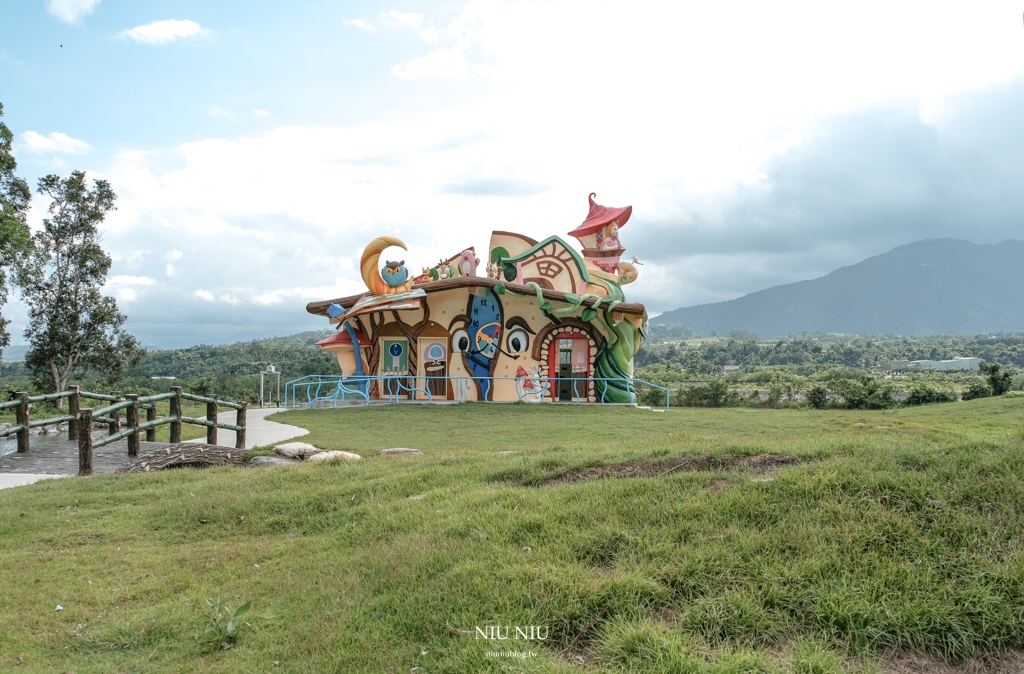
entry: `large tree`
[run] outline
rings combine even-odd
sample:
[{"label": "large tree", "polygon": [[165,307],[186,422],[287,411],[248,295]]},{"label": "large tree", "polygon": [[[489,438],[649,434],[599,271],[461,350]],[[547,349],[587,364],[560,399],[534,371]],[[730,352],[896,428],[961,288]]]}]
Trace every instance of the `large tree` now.
[{"label": "large tree", "polygon": [[115,299],[101,293],[112,260],[101,248],[98,226],[113,208],[116,196],[106,180],[95,180],[90,190],[84,172],[75,171],[67,178],[49,175],[39,180],[38,192],[50,198],[49,217],[43,220],[43,228],[35,236],[35,250],[32,268],[25,273],[22,282],[24,297],[29,309],[29,326],[25,333],[31,347],[26,356],[26,364],[37,384],[59,392],[65,390],[72,372],[92,369],[112,382],[118,378],[123,367],[137,365],[145,353],[135,338],[122,328],[126,318],[118,309]]},{"label": "large tree", "polygon": [[[7,126],[0,120],[0,311],[8,298],[8,280],[12,273],[16,274],[31,249],[32,241],[26,218],[31,198],[31,193],[28,183],[15,175],[17,164],[11,152],[13,135]],[[10,337],[6,327],[9,322],[0,312],[0,357],[4,347],[9,345]],[[3,104],[0,102],[0,119],[3,115]]]}]

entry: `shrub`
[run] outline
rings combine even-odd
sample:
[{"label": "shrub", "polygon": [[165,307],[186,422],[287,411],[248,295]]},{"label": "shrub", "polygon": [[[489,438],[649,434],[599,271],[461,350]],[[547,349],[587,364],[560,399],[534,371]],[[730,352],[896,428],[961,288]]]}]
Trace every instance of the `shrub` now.
[{"label": "shrub", "polygon": [[846,407],[852,409],[885,409],[895,405],[895,400],[891,397],[892,384],[883,384],[869,375],[865,375],[857,379],[837,379],[832,382],[833,390],[842,397]]},{"label": "shrub", "polygon": [[828,403],[828,396],[827,389],[820,385],[814,385],[807,393],[807,401],[810,406],[816,409],[822,409],[826,407]]},{"label": "shrub", "polygon": [[1003,394],[1010,390],[1012,383],[1012,373],[1007,371],[1000,371],[1000,365],[996,363],[988,363],[982,362],[979,366],[981,372],[987,376],[988,383],[991,390],[991,395],[998,396]]},{"label": "shrub", "polygon": [[665,405],[665,393],[663,390],[651,387],[645,387],[638,393],[637,398],[639,404],[647,406],[660,407]]},{"label": "shrub", "polygon": [[927,383],[915,383],[908,397],[904,403],[908,405],[919,405],[950,402],[955,402],[957,398],[955,394],[942,391]]},{"label": "shrub", "polygon": [[679,395],[682,406],[703,407],[719,407],[732,406],[739,403],[739,396],[736,392],[730,391],[727,381],[720,379],[716,379],[705,384],[681,388]]},{"label": "shrub", "polygon": [[970,383],[968,387],[962,392],[962,400],[966,401],[980,398],[989,397],[993,394],[990,384],[985,380],[980,379]]}]

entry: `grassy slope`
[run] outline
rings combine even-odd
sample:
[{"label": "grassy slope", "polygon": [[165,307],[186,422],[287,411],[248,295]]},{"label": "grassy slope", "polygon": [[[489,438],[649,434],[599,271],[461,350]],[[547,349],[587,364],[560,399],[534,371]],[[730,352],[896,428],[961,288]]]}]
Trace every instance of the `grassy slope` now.
[{"label": "grassy slope", "polygon": [[[886,412],[816,412],[797,410],[680,410],[659,414],[629,409],[511,406],[396,407],[283,413],[274,418],[310,428],[314,445],[362,452],[362,462],[244,471],[226,469],[58,480],[0,492],[1,671],[22,660],[20,671],[384,671],[465,672],[490,671],[567,672],[575,667],[555,654],[593,623],[573,647],[602,671],[690,672],[831,671],[847,656],[897,647],[959,657],[1024,646],[1024,557],[1019,544],[1024,505],[1024,414],[1019,400],[988,400]],[[660,455],[786,452],[807,459],[762,481],[750,474],[678,472],[656,478],[612,479],[537,487],[520,487],[574,467]],[[225,652],[201,637],[205,598],[232,592],[254,601],[235,648]],[[508,641],[502,650],[535,651],[539,656],[520,661],[485,658],[494,645],[449,631],[493,624],[549,626],[547,645]],[[420,447],[424,457],[375,457],[376,450],[390,446]]]}]

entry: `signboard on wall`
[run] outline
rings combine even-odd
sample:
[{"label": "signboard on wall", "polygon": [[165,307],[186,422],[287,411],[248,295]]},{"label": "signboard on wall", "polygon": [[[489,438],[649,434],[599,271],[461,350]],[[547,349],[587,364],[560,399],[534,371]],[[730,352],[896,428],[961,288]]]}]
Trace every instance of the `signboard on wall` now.
[{"label": "signboard on wall", "polygon": [[381,362],[381,374],[404,374],[408,372],[408,341],[404,338],[384,338]]}]

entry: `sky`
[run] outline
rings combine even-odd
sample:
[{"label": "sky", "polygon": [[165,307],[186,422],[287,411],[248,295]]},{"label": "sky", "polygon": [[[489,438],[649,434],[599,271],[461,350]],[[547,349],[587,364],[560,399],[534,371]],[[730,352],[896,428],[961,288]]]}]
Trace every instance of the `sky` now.
[{"label": "sky", "polygon": [[[590,191],[606,206],[634,206],[620,239],[643,264],[626,297],[646,304],[650,313],[732,298],[778,284],[809,279],[912,241],[945,236],[986,244],[1024,236],[1024,2],[643,2],[480,0],[345,2],[13,0],[0,20],[0,95],[21,175],[34,185],[41,176],[79,170],[110,182],[119,200],[103,226],[103,244],[114,260],[107,288],[128,318],[127,327],[147,346],[165,348],[251,339],[326,327],[326,320],[306,314],[305,303],[362,292],[357,263],[363,246],[378,235],[398,236],[410,250],[392,252],[416,271],[471,246],[485,254],[491,230],[513,230],[539,238],[566,234],[586,218]],[[11,320],[12,344],[24,343],[25,310],[15,296],[3,311]],[[49,205],[38,197],[29,222],[38,229]]]}]

